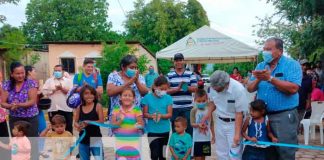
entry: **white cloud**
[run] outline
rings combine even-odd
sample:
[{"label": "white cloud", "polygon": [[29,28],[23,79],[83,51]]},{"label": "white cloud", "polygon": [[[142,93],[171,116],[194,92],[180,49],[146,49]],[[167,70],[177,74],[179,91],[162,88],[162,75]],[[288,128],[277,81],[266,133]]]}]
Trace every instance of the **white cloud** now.
[{"label": "white cloud", "polygon": [[259,22],[255,16],[263,17],[267,14],[272,14],[274,10],[273,6],[270,4],[266,4],[266,1],[254,0],[200,0],[200,2],[206,11],[212,27],[230,36],[247,44],[253,46],[257,46],[254,42],[257,37],[252,36],[252,32],[255,28],[251,26]]},{"label": "white cloud", "polygon": [[14,26],[21,26],[22,21],[23,22],[26,22],[25,13],[25,9],[29,1],[23,0],[18,3],[18,5],[10,4],[6,4],[0,5],[0,14],[5,15],[7,19],[5,23],[7,23]]},{"label": "white cloud", "polygon": [[126,13],[128,12],[132,10],[133,10],[133,0],[119,0],[121,5],[120,6],[117,0],[110,0],[109,2],[108,0],[109,5],[108,16],[109,17],[108,20],[112,22],[113,26],[113,28],[112,29],[116,31],[125,31],[123,24],[126,19],[125,14],[124,16],[123,9]]}]

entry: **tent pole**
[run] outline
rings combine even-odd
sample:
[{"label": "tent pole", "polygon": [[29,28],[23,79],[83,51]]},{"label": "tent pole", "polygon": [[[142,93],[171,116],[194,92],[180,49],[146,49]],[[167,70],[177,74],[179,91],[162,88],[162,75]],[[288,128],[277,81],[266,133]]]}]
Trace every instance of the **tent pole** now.
[{"label": "tent pole", "polygon": [[156,54],[155,55],[156,67],[157,73],[159,73],[160,76],[159,70],[158,61]]}]

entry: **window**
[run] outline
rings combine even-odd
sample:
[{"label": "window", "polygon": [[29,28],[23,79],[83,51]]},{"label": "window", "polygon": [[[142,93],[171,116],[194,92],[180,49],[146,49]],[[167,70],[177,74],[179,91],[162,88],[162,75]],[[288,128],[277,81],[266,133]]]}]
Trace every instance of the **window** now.
[{"label": "window", "polygon": [[61,63],[63,66],[63,70],[69,72],[67,73],[71,73],[74,74],[75,72],[75,59],[73,58],[61,58]]}]

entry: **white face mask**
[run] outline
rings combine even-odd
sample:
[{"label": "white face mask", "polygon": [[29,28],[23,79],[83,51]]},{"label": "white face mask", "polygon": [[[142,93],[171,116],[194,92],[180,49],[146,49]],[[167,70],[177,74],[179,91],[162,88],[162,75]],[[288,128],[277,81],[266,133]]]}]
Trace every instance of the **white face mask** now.
[{"label": "white face mask", "polygon": [[160,91],[162,90],[155,89],[155,93],[158,97],[162,97],[162,96],[166,95],[166,91]]}]

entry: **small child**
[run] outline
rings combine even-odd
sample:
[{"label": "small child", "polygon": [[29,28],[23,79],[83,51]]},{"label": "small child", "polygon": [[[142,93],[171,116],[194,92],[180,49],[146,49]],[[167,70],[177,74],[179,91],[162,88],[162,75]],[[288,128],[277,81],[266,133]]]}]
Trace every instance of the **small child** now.
[{"label": "small child", "polygon": [[[273,135],[271,131],[270,124],[266,115],[266,105],[264,101],[262,100],[256,100],[250,103],[250,111],[251,117],[247,117],[247,118],[244,123],[242,130],[242,135],[246,140],[254,142],[260,141],[269,142],[271,138],[272,143],[273,142],[278,142],[278,139]],[[246,145],[244,149],[243,155],[242,158],[244,160],[250,160],[255,159],[262,160],[266,160],[267,156],[268,149],[267,147],[269,146],[251,145]],[[248,134],[245,133],[248,128]]]},{"label": "small child", "polygon": [[[53,153],[53,158],[56,159],[64,159],[67,157],[63,157],[65,153],[69,150],[72,144],[72,134],[68,131],[65,130],[66,126],[66,121],[64,116],[58,114],[54,116],[51,121],[51,125],[47,125],[49,126],[39,135],[42,137],[51,137],[54,139],[50,139],[52,143]],[[53,128],[54,132],[52,130]]]},{"label": "small child", "polygon": [[112,113],[112,124],[120,127],[116,129],[115,128],[114,132],[116,139],[115,148],[116,146],[116,159],[128,159],[137,160],[141,159],[140,150],[140,132],[143,127],[143,123],[142,112],[140,107],[134,105],[135,97],[135,92],[130,88],[125,88],[121,93],[120,98],[121,106],[115,106]]},{"label": "small child", "polygon": [[168,80],[163,76],[159,76],[154,82],[153,88],[153,92],[146,95],[142,100],[143,110],[144,114],[144,118],[148,118],[148,122],[146,126],[148,133],[148,138],[150,143],[151,159],[154,160],[162,160],[166,158],[162,155],[166,155],[165,151],[163,147],[167,145],[169,139],[170,125],[170,119],[172,116],[172,103],[173,105],[172,97],[165,93],[169,87]]},{"label": "small child", "polygon": [[169,146],[172,155],[171,159],[174,160],[190,160],[191,157],[190,156],[192,145],[192,139],[190,135],[191,134],[186,133],[185,131],[187,127],[187,120],[183,117],[177,117],[174,122],[175,130],[176,132],[172,134],[170,139]]},{"label": "small child", "polygon": [[30,160],[31,158],[31,144],[29,140],[26,136],[30,127],[30,123],[29,123],[25,121],[18,121],[14,123],[14,128],[12,129],[12,133],[14,137],[11,139],[9,145],[5,144],[3,144],[0,140],[0,147],[9,150],[11,150],[11,159],[14,160]]},{"label": "small child", "polygon": [[211,143],[214,144],[215,142],[215,135],[213,118],[211,116],[211,119],[205,122],[202,122],[202,118],[206,115],[208,114],[208,108],[206,107],[208,102],[207,103],[208,99],[206,91],[203,89],[198,89],[195,94],[195,106],[191,111],[190,115],[191,125],[193,128],[193,147],[191,155],[194,156],[195,160],[205,160],[205,156],[211,156]]},{"label": "small child", "polygon": [[101,139],[102,135],[99,126],[90,125],[86,122],[93,121],[103,123],[104,121],[103,109],[100,103],[98,103],[97,94],[96,90],[90,86],[86,85],[82,87],[80,94],[82,104],[76,109],[75,114],[75,121],[74,125],[76,129],[80,132],[78,136],[81,136],[85,130],[86,133],[85,136],[79,145],[79,154],[81,160],[90,160],[90,151],[96,160],[100,160],[104,159],[103,148],[102,140]]}]

